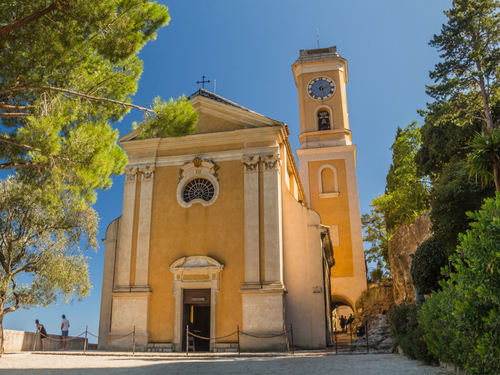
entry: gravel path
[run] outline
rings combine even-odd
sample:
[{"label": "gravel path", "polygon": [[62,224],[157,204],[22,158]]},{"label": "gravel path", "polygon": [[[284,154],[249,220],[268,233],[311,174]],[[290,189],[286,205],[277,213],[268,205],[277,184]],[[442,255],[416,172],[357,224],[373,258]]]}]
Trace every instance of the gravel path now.
[{"label": "gravel path", "polygon": [[230,374],[274,374],[278,375],[311,374],[317,375],[330,374],[353,375],[397,375],[401,374],[416,375],[425,375],[450,374],[441,368],[424,365],[416,361],[411,361],[394,354],[341,355],[323,354],[289,357],[215,357],[184,359],[178,358],[95,356],[67,355],[34,355],[22,353],[5,355],[0,360],[0,374],[30,375],[66,374],[71,375],[84,374],[88,375],[121,374],[181,374],[185,375]]}]

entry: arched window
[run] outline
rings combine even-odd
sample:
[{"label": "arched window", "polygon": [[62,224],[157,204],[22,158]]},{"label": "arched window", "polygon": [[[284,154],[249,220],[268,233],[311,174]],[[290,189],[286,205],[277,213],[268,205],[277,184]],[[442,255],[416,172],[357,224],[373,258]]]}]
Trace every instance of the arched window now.
[{"label": "arched window", "polygon": [[324,109],[322,109],[318,111],[317,116],[317,127],[318,131],[330,130],[331,128],[330,115],[328,111]]},{"label": "arched window", "polygon": [[328,164],[322,166],[318,171],[318,182],[319,192],[320,198],[329,198],[338,197],[339,193],[338,184],[338,176],[336,168],[332,165]]}]

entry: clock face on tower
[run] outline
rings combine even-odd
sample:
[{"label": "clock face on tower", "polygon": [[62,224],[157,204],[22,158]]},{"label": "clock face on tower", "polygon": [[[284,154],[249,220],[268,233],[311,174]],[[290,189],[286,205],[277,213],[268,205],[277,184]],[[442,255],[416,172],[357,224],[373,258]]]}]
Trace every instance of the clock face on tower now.
[{"label": "clock face on tower", "polygon": [[327,77],[316,77],[309,82],[307,86],[307,90],[310,97],[316,100],[325,100],[330,98],[335,92],[336,87],[334,82],[331,78]]}]

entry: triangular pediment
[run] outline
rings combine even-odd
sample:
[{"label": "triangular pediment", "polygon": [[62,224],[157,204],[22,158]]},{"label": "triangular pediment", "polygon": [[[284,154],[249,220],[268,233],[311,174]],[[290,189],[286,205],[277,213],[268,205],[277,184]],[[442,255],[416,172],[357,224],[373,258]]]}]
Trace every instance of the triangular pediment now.
[{"label": "triangular pediment", "polygon": [[[200,117],[197,126],[196,134],[201,134],[214,133],[245,129],[272,126],[280,126],[284,123],[269,118],[222,97],[202,89],[200,89],[188,97],[195,110],[199,113]],[[135,130],[119,138],[119,142],[130,141],[135,139],[141,130]]]},{"label": "triangular pediment", "polygon": [[191,103],[200,116],[197,126],[197,134],[221,132],[250,128],[272,126],[280,126],[282,123],[264,116],[219,96],[201,89],[194,94],[188,97]]}]

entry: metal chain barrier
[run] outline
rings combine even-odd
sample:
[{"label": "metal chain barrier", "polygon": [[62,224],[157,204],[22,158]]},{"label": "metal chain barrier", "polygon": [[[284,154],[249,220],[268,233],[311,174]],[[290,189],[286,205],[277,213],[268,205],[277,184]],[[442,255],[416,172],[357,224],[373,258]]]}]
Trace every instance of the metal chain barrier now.
[{"label": "metal chain barrier", "polygon": [[52,341],[60,341],[58,342],[67,341],[65,342],[73,340],[80,338],[80,336],[84,335],[87,332],[83,332],[77,336],[66,339],[57,339],[48,337],[48,334],[47,337],[43,337],[45,338]]},{"label": "metal chain barrier", "polygon": [[196,337],[200,339],[209,340],[214,340],[226,338],[231,336],[237,333],[237,331],[234,332],[225,336],[217,337],[214,338],[206,337],[199,336],[195,334],[188,331],[187,331],[189,335]]},{"label": "metal chain barrier", "polygon": [[277,334],[267,335],[255,335],[243,332],[243,331],[239,334],[244,335],[251,337],[258,338],[270,338],[277,337],[281,336],[286,335],[291,332],[290,329],[289,331],[285,331]]},{"label": "metal chain barrier", "polygon": [[[243,335],[255,338],[259,338],[263,339],[268,338],[272,338],[287,335],[291,332],[292,344],[292,352],[294,355],[293,336],[293,329],[292,324],[290,330],[281,332],[277,334],[273,334],[265,335],[266,334],[257,335],[244,332],[239,330],[239,324],[237,330],[229,334],[223,336],[211,338],[212,337],[205,337],[197,335],[189,331],[188,326],[186,328],[186,339],[191,335],[192,336],[200,339],[207,340],[218,340],[226,338],[237,334],[238,344],[238,354],[240,354],[240,336]],[[85,335],[84,342],[84,353],[86,352],[87,342],[87,335],[89,335],[100,340],[111,341],[124,338],[133,335],[133,353],[135,356],[135,325],[133,331],[127,334],[121,336],[113,337],[104,337],[92,334],[88,330],[88,325],[85,332],[83,332],[77,336],[65,339],[59,339],[51,338],[47,335],[45,338],[53,341],[66,342],[78,339],[81,336]],[[188,340],[186,340],[186,354],[188,353]],[[39,337],[42,336],[38,330],[35,334]],[[33,350],[34,353],[35,349],[37,339],[35,336],[35,344]]]},{"label": "metal chain barrier", "polygon": [[103,338],[105,337],[95,335],[89,332],[87,333],[90,335],[96,338],[107,341],[111,341],[119,339],[132,335],[134,333],[133,331],[129,333],[122,336],[113,337],[109,338]]},{"label": "metal chain barrier", "polygon": [[288,346],[288,333],[291,333],[292,349],[292,353],[294,354],[293,333],[293,327],[291,323],[290,330],[281,332],[277,334],[273,334],[265,335],[266,334],[256,335],[247,333],[239,330],[239,324],[236,331],[227,335],[213,338],[200,336],[193,333],[189,331],[189,326],[186,326],[186,356],[189,352],[189,342],[188,337],[190,336],[205,340],[210,340],[211,344],[213,340],[217,340],[226,338],[237,334],[238,343],[238,355],[242,354],[241,353],[240,348],[240,336],[243,335],[250,337],[264,339],[268,338],[272,338],[282,336],[287,336],[287,348]]}]

